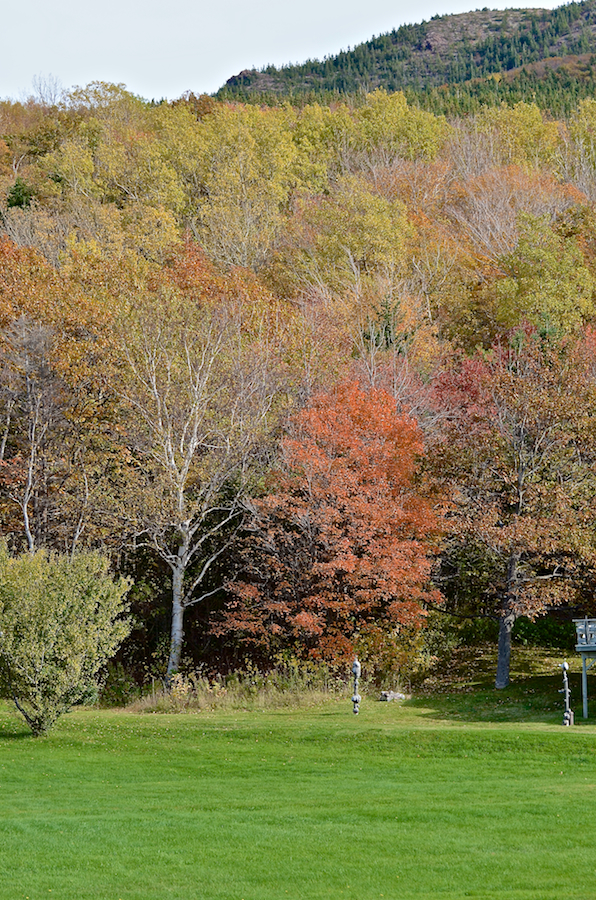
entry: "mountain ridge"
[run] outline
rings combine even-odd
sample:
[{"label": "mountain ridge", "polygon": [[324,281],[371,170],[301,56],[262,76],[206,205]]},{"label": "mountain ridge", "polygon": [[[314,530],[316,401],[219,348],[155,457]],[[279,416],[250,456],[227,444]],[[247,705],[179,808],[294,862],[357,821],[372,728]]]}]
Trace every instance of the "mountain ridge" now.
[{"label": "mountain ridge", "polygon": [[230,78],[215,96],[221,99],[250,99],[252,95],[290,95],[328,93],[360,93],[382,88],[390,91],[410,89],[424,91],[524,69],[536,70],[536,64],[551,59],[581,59],[583,64],[596,54],[596,0],[568,3],[552,10],[542,8],[499,10],[482,9],[466,13],[438,16],[415,25],[405,25],[322,60],[309,60],[300,64],[245,70]]}]

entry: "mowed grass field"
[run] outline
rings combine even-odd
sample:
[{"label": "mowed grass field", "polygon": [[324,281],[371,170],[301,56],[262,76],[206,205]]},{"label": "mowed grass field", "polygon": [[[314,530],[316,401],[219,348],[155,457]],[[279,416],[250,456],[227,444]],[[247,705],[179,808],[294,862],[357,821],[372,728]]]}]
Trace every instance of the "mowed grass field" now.
[{"label": "mowed grass field", "polygon": [[225,711],[175,715],[133,715],[122,711],[78,710],[63,718],[46,738],[32,739],[8,706],[0,707],[0,900],[203,900],[328,900],[499,898],[503,900],[589,900],[596,897],[596,726],[593,719],[568,730],[560,726],[561,712],[532,701],[541,691],[526,684],[527,703],[515,687],[509,692],[424,697],[401,705],[365,700],[357,718],[345,700],[297,711]]}]

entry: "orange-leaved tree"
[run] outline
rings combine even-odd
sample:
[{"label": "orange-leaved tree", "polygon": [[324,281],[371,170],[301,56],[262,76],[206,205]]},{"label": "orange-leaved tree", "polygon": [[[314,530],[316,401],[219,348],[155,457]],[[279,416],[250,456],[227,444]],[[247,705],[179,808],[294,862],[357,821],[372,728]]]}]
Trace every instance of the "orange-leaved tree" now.
[{"label": "orange-leaved tree", "polygon": [[114,405],[103,389],[109,342],[110,310],[63,272],[54,270],[34,249],[19,248],[8,240],[0,240],[0,530],[11,535],[16,547],[33,551],[41,546],[72,553],[79,543],[103,543],[108,536],[107,497],[122,455],[117,440]]},{"label": "orange-leaved tree", "polygon": [[286,648],[312,658],[340,661],[352,653],[358,637],[378,629],[394,633],[402,626],[420,626],[426,601],[440,602],[440,593],[429,585],[433,551],[439,530],[439,516],[415,485],[424,442],[414,420],[397,412],[395,399],[383,390],[364,391],[351,381],[313,397],[309,406],[291,418],[282,446],[282,465],[269,495],[254,501],[254,517],[244,552],[242,579],[230,585],[232,597],[214,631],[231,635],[269,657]]}]

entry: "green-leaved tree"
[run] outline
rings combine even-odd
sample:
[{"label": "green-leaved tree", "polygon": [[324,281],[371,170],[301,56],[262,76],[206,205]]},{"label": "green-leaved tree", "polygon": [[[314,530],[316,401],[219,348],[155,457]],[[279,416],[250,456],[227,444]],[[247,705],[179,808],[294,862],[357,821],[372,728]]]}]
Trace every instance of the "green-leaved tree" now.
[{"label": "green-leaved tree", "polygon": [[83,553],[69,557],[49,554],[43,551],[12,558],[5,546],[0,546],[0,688],[5,696],[12,700],[36,736],[44,733],[71,707],[92,697],[97,686],[98,673],[130,631],[130,622],[126,617],[129,582],[122,578],[115,580],[110,576],[108,560],[95,553]]}]

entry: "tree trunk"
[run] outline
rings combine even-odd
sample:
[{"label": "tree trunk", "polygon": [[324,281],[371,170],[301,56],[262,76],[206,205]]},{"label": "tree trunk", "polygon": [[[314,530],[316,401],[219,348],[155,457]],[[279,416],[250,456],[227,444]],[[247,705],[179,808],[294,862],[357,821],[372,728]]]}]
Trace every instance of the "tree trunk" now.
[{"label": "tree trunk", "polygon": [[516,617],[511,609],[504,609],[500,621],[498,645],[498,656],[496,677],[495,684],[496,689],[504,689],[509,683],[511,647],[511,633]]},{"label": "tree trunk", "polygon": [[184,567],[178,566],[172,570],[172,609],[170,653],[167,670],[167,677],[168,681],[179,669],[182,646],[184,634],[183,625],[184,612],[183,599],[183,589]]},{"label": "tree trunk", "polygon": [[519,553],[511,553],[508,564],[507,577],[507,596],[502,608],[501,613],[499,632],[497,670],[495,684],[496,689],[503,689],[509,684],[510,676],[511,634],[516,618],[514,610],[514,602],[516,598],[517,572]]}]

